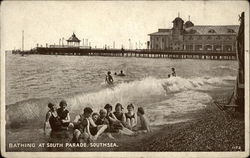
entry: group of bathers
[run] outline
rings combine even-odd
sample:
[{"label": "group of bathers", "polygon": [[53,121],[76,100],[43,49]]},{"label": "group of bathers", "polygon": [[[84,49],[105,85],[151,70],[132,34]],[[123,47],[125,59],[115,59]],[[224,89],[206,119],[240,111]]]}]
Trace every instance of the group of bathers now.
[{"label": "group of bathers", "polygon": [[[87,140],[91,139],[96,140],[102,133],[106,133],[110,138],[114,138],[110,133],[117,133],[127,135],[132,135],[136,133],[136,131],[143,129],[143,130],[147,130],[147,128],[142,128],[146,123],[148,127],[149,125],[144,120],[145,118],[144,113],[144,109],[141,107],[139,107],[137,113],[135,113],[135,108],[133,104],[127,105],[127,111],[125,114],[123,111],[123,107],[121,103],[117,103],[114,111],[112,105],[106,104],[103,109],[100,109],[99,113],[93,112],[93,109],[89,107],[85,107],[82,114],[77,115],[74,121],[70,122],[69,112],[66,108],[67,104],[64,100],[59,103],[60,108],[56,109],[54,104],[50,103],[49,102],[48,106],[50,110],[47,112],[45,124],[48,121],[51,127],[53,133],[54,132],[65,130],[72,128],[74,132],[73,133],[73,139],[78,142],[80,139]],[[138,122],[138,118],[140,118],[140,123]]]}]

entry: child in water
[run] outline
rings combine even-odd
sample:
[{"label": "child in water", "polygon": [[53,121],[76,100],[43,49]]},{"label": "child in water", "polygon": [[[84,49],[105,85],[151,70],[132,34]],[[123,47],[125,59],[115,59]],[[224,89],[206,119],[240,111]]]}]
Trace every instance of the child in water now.
[{"label": "child in water", "polygon": [[138,129],[139,130],[141,130],[143,132],[151,132],[151,130],[149,122],[146,116],[145,115],[144,109],[141,107],[139,107],[137,113],[138,116],[140,120],[141,124]]}]

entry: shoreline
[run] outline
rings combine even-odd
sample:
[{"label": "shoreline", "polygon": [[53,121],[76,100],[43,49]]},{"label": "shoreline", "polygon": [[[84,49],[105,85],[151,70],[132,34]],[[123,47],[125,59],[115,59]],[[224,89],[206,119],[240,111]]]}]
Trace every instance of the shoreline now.
[{"label": "shoreline", "polygon": [[129,147],[129,151],[243,151],[245,150],[245,146],[244,142],[245,140],[244,121],[244,117],[242,118],[230,110],[229,109],[227,114],[221,111],[212,103],[206,107],[206,108],[189,113],[186,117],[192,117],[192,119],[188,121],[180,123],[166,125],[161,129],[148,137],[139,142],[138,141],[137,150],[134,145],[134,147]]},{"label": "shoreline", "polygon": [[[37,149],[28,148],[20,150],[18,149],[13,150],[8,148],[8,146],[6,146],[7,151],[82,151],[80,152],[89,151],[102,151],[106,152],[113,151],[129,151],[133,152],[140,151],[245,151],[244,138],[244,119],[240,117],[229,109],[227,113],[219,110],[213,103],[207,105],[204,109],[201,109],[177,116],[183,119],[188,119],[187,121],[156,126],[153,126],[153,131],[150,133],[144,133],[133,136],[123,136],[116,134],[112,135],[117,139],[113,140],[109,139],[105,134],[101,135],[99,139],[91,144],[97,145],[97,147],[79,147],[47,148]],[[115,144],[118,146],[112,147],[98,147],[98,145],[105,144]],[[62,139],[60,143],[66,143],[70,142],[70,138],[66,139]],[[59,141],[55,139],[53,140],[49,140],[50,143]]]},{"label": "shoreline", "polygon": [[[157,125],[152,126],[152,133],[144,133],[133,136],[127,136],[116,134],[111,134],[117,139],[113,140],[108,138],[106,134],[101,135],[99,139],[92,143],[114,143],[118,145],[115,147],[83,147],[85,148],[74,147],[50,148],[52,147],[44,148],[10,148],[6,144],[6,150],[9,151],[79,151],[129,151],[133,152],[138,151],[244,151],[244,134],[245,136],[244,127],[244,117],[240,118],[236,113],[229,109],[227,115],[225,111],[221,111],[212,101],[204,108],[186,112],[187,113],[174,113],[168,116],[169,118],[169,124]],[[31,132],[29,128],[25,128],[21,132],[20,129],[10,129],[6,131],[6,139],[7,143],[22,142],[26,142],[25,138],[28,136],[30,137],[29,141],[34,141],[38,143],[70,143],[72,135],[71,130],[68,138],[63,138],[51,139],[46,136],[40,136],[38,141],[36,136],[31,133],[42,134],[42,129],[35,129]],[[227,98],[231,92],[221,89],[216,91],[217,92],[212,91],[208,94],[215,100],[222,97]]]}]

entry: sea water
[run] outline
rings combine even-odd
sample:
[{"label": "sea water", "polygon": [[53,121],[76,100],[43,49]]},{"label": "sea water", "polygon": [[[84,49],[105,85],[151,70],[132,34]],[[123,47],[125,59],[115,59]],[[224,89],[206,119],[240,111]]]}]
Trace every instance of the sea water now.
[{"label": "sea water", "polygon": [[[149,119],[152,125],[160,125],[169,123],[179,120],[171,119],[172,116],[181,114],[204,108],[209,103],[214,99],[209,95],[219,89],[223,89],[229,92],[233,90],[237,72],[237,61],[227,60],[206,60],[184,59],[143,58],[123,57],[74,56],[33,55],[25,56],[6,54],[6,124],[13,129],[24,129],[28,130],[32,128],[42,129],[43,123],[45,119],[45,115],[48,110],[47,104],[50,102],[57,104],[63,99],[67,101],[68,105],[67,109],[70,111],[71,121],[78,114],[82,113],[84,107],[92,107],[96,113],[108,103],[114,106],[118,102],[122,104],[125,112],[128,104],[133,103],[136,108],[140,106],[144,108]],[[110,70],[114,79],[114,86],[105,85],[105,75]],[[168,77],[173,66],[176,71],[177,77]],[[115,72],[119,73],[121,69],[127,76],[121,77],[114,75]]]}]

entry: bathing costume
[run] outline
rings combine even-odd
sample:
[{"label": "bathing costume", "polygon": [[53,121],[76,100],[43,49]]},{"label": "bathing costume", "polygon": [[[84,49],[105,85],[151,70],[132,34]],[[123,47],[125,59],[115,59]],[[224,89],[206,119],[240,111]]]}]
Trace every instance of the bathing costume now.
[{"label": "bathing costume", "polygon": [[106,78],[106,80],[108,84],[112,84],[113,83],[113,79],[111,75],[107,75]]},{"label": "bathing costume", "polygon": [[60,120],[59,120],[58,116],[56,117],[54,116],[52,112],[51,113],[50,111],[51,115],[49,119],[49,123],[51,127],[52,131],[57,131],[61,130],[62,125]]},{"label": "bathing costume", "polygon": [[131,116],[128,115],[128,113],[125,113],[126,119],[129,118],[130,119],[135,118],[135,113]]},{"label": "bathing costume", "polygon": [[[60,109],[57,109],[58,116],[60,117],[60,120],[62,120],[66,118],[69,112],[66,108],[63,112],[63,109],[59,108]],[[62,123],[62,126],[67,127],[69,124],[69,122],[65,122],[67,123]]]},{"label": "bathing costume", "polygon": [[122,121],[123,113],[119,114],[115,112],[113,112],[113,113],[118,120],[121,121]]}]

